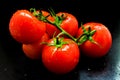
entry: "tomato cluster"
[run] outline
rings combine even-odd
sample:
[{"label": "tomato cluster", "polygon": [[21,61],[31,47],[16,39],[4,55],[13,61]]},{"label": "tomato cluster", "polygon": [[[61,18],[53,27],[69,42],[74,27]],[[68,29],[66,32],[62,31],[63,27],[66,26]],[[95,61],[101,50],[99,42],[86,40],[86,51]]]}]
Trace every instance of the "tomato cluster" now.
[{"label": "tomato cluster", "polygon": [[36,10],[32,8],[29,10],[17,10],[12,16],[9,23],[9,30],[12,37],[17,41],[22,44],[22,49],[26,56],[31,59],[41,59],[44,65],[48,70],[57,74],[64,74],[69,72],[73,70],[77,65],[80,61],[81,54],[83,54],[86,56],[93,58],[98,58],[102,57],[106,55],[110,49],[112,44],[112,37],[110,32],[106,26],[101,23],[95,22],[88,22],[84,24],[81,24],[80,28],[76,17],[73,15],[69,13],[65,12],[60,12],[56,14],[52,9],[48,11],[40,10]]}]

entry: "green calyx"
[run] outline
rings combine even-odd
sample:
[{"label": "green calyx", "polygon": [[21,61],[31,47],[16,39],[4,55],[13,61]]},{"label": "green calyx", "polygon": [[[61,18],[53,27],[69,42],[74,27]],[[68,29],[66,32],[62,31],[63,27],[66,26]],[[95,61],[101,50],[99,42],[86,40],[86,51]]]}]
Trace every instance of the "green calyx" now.
[{"label": "green calyx", "polygon": [[56,26],[59,30],[62,30],[57,27],[60,27],[60,25],[63,21],[64,19],[65,21],[66,17],[65,18],[63,13],[61,16],[56,15],[56,14],[52,8],[49,9],[50,14],[54,19],[54,21],[51,21],[47,19],[47,22],[51,24]]},{"label": "green calyx", "polygon": [[88,40],[93,43],[96,44],[98,43],[94,41],[92,37],[95,33],[97,31],[95,30],[91,30],[91,28],[89,26],[87,31],[81,23],[81,27],[83,31],[83,34],[78,37],[77,40],[78,45],[80,45],[87,41]]},{"label": "green calyx", "polygon": [[[46,16],[44,16],[41,10],[38,12],[37,12],[35,8],[30,8],[30,13],[31,11],[36,18],[37,16],[37,19],[47,23],[49,23],[56,26],[60,26],[60,25],[62,22],[66,17],[65,18],[63,13],[61,16],[57,16],[51,7],[49,10],[50,14]],[[54,18],[54,21],[52,21],[48,20],[48,17],[51,16]]]},{"label": "green calyx", "polygon": [[54,46],[58,48],[61,48],[64,44],[68,44],[69,43],[62,40],[64,40],[63,36],[62,38],[56,38],[58,37],[54,38],[53,39],[54,42],[50,44],[46,44],[49,46]]},{"label": "green calyx", "polygon": [[40,11],[36,11],[36,9],[34,8],[30,8],[30,12],[39,20],[45,22],[47,22],[47,18],[51,15],[44,16],[41,10]]}]

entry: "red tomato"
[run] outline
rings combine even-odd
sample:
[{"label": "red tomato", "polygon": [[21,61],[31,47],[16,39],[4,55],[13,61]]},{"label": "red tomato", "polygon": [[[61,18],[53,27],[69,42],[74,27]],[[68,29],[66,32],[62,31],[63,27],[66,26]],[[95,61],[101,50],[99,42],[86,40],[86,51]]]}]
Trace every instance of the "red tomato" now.
[{"label": "red tomato", "polygon": [[65,15],[63,16],[67,18],[62,22],[60,26],[67,32],[73,36],[75,36],[78,30],[78,23],[77,18],[73,15],[69,13],[64,12],[60,12],[56,14],[59,16],[63,15]]},{"label": "red tomato", "polygon": [[[49,38],[53,38],[53,34],[56,33],[56,36],[60,31],[56,28],[57,27],[49,23],[46,23],[46,27],[47,29],[46,30],[47,34],[51,37]],[[51,16],[50,15],[50,13],[46,11],[42,10],[42,12],[41,10],[42,14],[44,17],[49,15],[49,17],[47,17],[48,20],[53,21],[54,21],[54,18]],[[40,11],[38,9],[35,13],[33,12],[34,17],[35,16],[39,19],[40,16],[38,14],[40,14]],[[36,15],[37,15],[39,16],[37,17]]]},{"label": "red tomato", "polygon": [[[78,30],[78,22],[76,18],[76,17],[69,13],[64,12],[60,12],[56,14],[58,16],[65,15],[62,17],[66,17],[65,21],[64,19],[63,21],[60,25],[64,30],[73,36],[75,36]],[[57,34],[61,32],[53,25],[47,24],[46,28],[48,29],[46,30],[47,32],[50,36],[51,37],[53,37],[54,34],[58,35]],[[51,18],[50,20],[54,21],[55,20]]]},{"label": "red tomato", "polygon": [[22,44],[22,47],[23,51],[28,58],[33,59],[41,59],[42,51],[44,44],[41,43],[44,42],[45,42],[49,39],[48,34],[45,33],[40,40],[34,43],[30,44]]},{"label": "red tomato", "polygon": [[[106,26],[101,23],[93,22],[89,22],[83,25],[86,30],[89,26],[91,29],[92,30],[96,30],[96,31],[93,35],[92,37],[95,42],[97,42],[97,44],[95,44],[89,41],[90,40],[85,41],[81,46],[80,44],[80,49],[84,55],[88,56],[89,57],[98,58],[106,55],[110,49],[112,44],[112,37],[110,32]],[[82,33],[83,35],[83,31],[81,27],[80,27],[78,31],[77,37],[81,35]]]},{"label": "red tomato", "polygon": [[79,61],[80,53],[78,46],[75,42],[70,39],[65,39],[61,42],[66,42],[66,44],[64,44],[60,47],[56,47],[60,45],[61,44],[58,44],[54,46],[55,43],[56,44],[54,39],[50,39],[49,41],[48,39],[48,44],[52,44],[54,45],[49,46],[51,45],[45,45],[43,49],[42,56],[42,61],[45,67],[50,71],[57,74],[63,74],[67,73],[71,71],[75,68]]},{"label": "red tomato", "polygon": [[15,12],[12,16],[9,23],[9,30],[12,37],[16,40],[21,43],[26,43],[24,44],[35,42],[41,38],[45,32],[46,30],[46,26],[44,22],[40,21],[34,16],[33,15],[33,14],[26,10],[19,10]]}]

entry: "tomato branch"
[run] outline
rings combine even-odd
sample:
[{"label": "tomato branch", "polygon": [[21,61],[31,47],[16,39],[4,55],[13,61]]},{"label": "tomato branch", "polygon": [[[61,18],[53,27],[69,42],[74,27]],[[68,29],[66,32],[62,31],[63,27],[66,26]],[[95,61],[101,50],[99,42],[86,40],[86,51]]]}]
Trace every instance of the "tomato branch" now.
[{"label": "tomato branch", "polygon": [[[60,26],[63,21],[66,17],[65,15],[64,17],[64,14],[60,16],[57,16],[52,8],[49,9],[50,14],[46,16],[43,15],[41,10],[38,14],[37,11],[33,8],[29,10],[32,11],[34,16],[35,16],[40,20],[46,23],[52,24],[53,25],[57,27],[57,30],[58,28],[61,32],[55,37],[58,38],[62,35],[66,35],[67,36],[74,41],[79,45],[83,44],[84,42],[88,40],[92,42],[93,43],[98,45],[98,43],[94,41],[92,37],[96,31],[97,30],[91,30],[91,29],[89,26],[87,31],[81,23],[81,25],[82,31],[83,29],[83,34],[81,35],[77,38],[74,37],[63,29],[62,28],[61,26]],[[51,16],[54,18],[54,21],[48,20],[48,17]]]}]

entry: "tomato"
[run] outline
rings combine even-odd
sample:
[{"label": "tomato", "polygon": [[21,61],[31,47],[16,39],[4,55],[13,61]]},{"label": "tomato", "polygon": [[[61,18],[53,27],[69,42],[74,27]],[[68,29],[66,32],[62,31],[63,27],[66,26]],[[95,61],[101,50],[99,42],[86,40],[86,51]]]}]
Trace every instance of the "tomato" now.
[{"label": "tomato", "polygon": [[65,39],[59,41],[62,41],[57,43],[56,40],[52,39],[48,40],[48,44],[51,44],[49,45],[45,45],[43,49],[42,56],[42,61],[45,67],[50,71],[57,74],[64,74],[68,73],[74,69],[78,63],[79,61],[80,53],[78,45],[73,41],[70,39],[63,38]]},{"label": "tomato", "polygon": [[[108,52],[110,49],[112,45],[112,36],[109,30],[106,26],[101,23],[95,22],[88,22],[83,25],[86,30],[89,30],[86,28],[90,27],[92,29],[90,30],[95,30],[97,31],[93,34],[92,39],[93,39],[95,43],[94,43],[89,40],[85,41],[81,46],[80,44],[80,49],[83,54],[89,57],[95,58],[99,58],[105,56]],[[77,34],[77,37],[83,34],[83,30],[82,27],[80,27]]]},{"label": "tomato", "polygon": [[67,32],[73,36],[75,36],[78,30],[78,23],[77,18],[73,15],[69,13],[64,12],[60,12],[56,14],[59,16],[64,15],[64,17],[66,17],[65,21],[64,19],[60,26]]},{"label": "tomato", "polygon": [[[73,36],[75,36],[78,30],[78,23],[77,18],[73,15],[69,13],[65,12],[60,12],[55,15],[59,16],[63,15],[63,17],[66,17],[60,25],[64,30]],[[50,36],[51,37],[53,37],[54,33],[56,35],[61,32],[56,28],[56,26],[49,24],[47,24],[46,28],[48,29],[46,30],[47,32]],[[54,21],[54,19],[50,18],[50,20]]]},{"label": "tomato", "polygon": [[12,16],[9,23],[9,30],[12,37],[17,41],[21,43],[22,43],[26,44],[35,42],[41,38],[45,32],[46,30],[46,26],[44,22],[40,21],[34,16],[33,15],[32,13],[27,10],[19,10],[15,12]]},{"label": "tomato", "polygon": [[44,44],[42,44],[42,43],[47,41],[49,38],[48,34],[45,33],[39,41],[29,44],[22,44],[22,49],[26,56],[31,59],[41,59],[42,51]]}]

